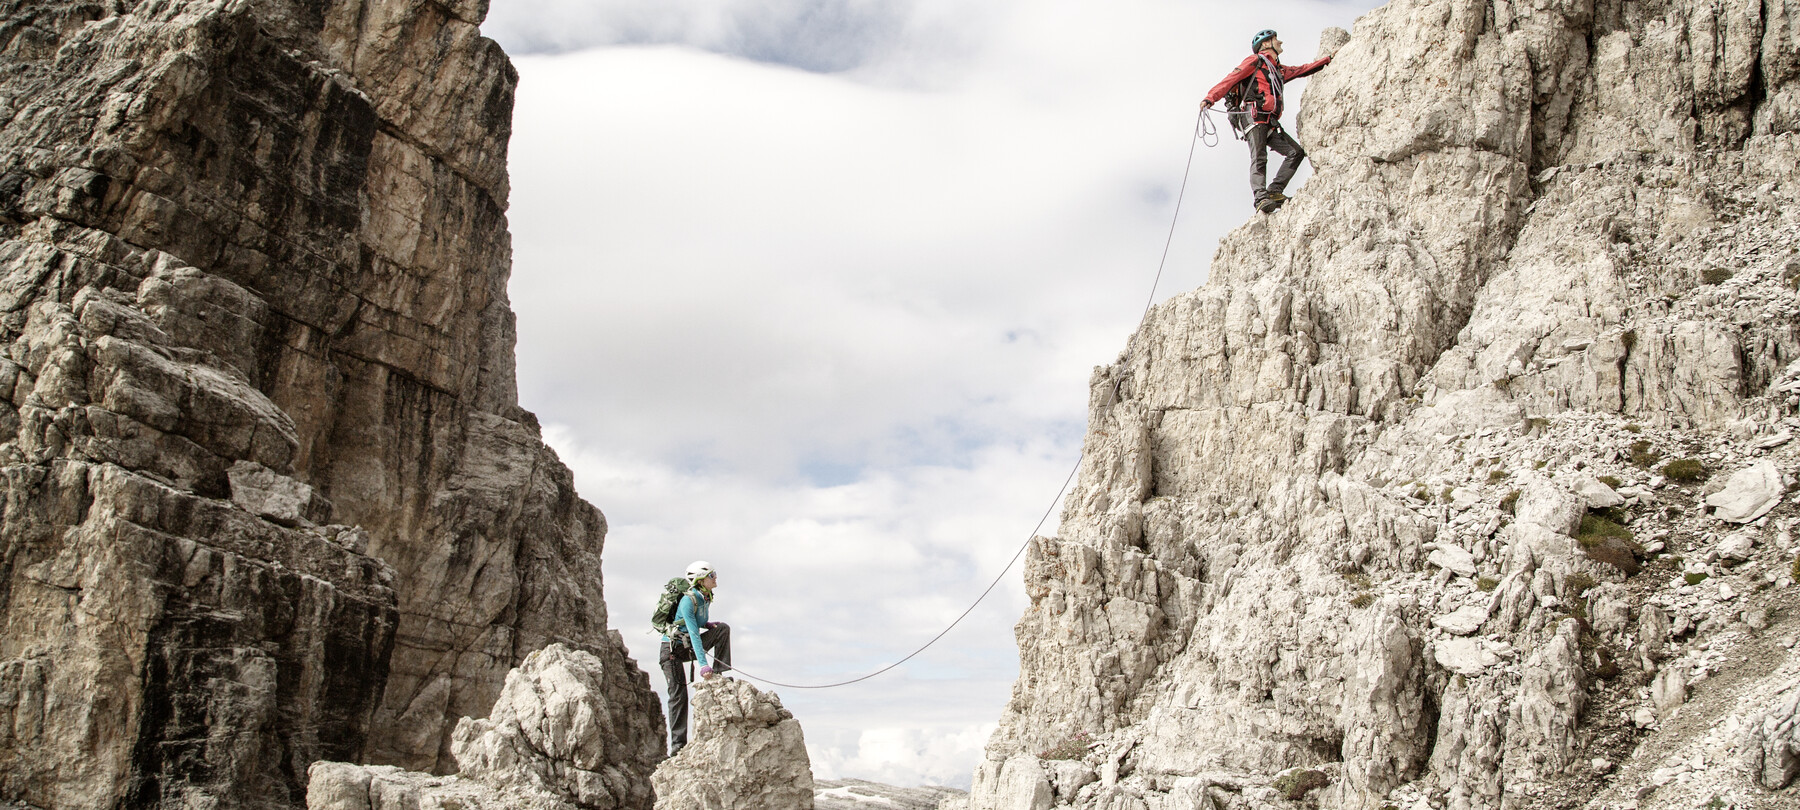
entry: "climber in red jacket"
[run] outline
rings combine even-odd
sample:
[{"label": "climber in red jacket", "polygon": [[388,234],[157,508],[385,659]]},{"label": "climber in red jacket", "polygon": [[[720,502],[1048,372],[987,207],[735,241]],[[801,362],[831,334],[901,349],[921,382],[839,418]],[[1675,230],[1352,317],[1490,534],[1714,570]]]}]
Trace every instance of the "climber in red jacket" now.
[{"label": "climber in red jacket", "polygon": [[[1283,192],[1306,155],[1301,146],[1281,128],[1280,119],[1283,112],[1283,89],[1286,82],[1316,73],[1331,61],[1331,55],[1298,67],[1282,65],[1279,60],[1283,45],[1274,30],[1263,30],[1252,39],[1253,52],[1206,96],[1201,109],[1210,108],[1240,84],[1244,84],[1245,109],[1250,112],[1245,135],[1251,154],[1250,177],[1257,209],[1271,214],[1288,199]],[[1265,185],[1268,152],[1270,148],[1285,157],[1273,181]]]}]

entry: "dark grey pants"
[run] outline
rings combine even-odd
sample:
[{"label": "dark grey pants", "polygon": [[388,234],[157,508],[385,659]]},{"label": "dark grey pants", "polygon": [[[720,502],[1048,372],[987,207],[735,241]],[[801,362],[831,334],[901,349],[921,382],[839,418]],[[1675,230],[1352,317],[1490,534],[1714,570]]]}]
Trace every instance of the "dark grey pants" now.
[{"label": "dark grey pants", "polygon": [[[667,689],[667,715],[671,757],[688,743],[689,698],[687,688],[688,682],[683,663],[692,660],[693,652],[684,633],[675,637],[676,642],[665,641],[660,644],[659,659]],[[701,632],[701,646],[711,654],[714,670],[721,673],[730,669],[730,627],[725,623],[717,622]]]},{"label": "dark grey pants", "polygon": [[[1255,201],[1260,202],[1271,193],[1282,193],[1305,157],[1305,151],[1276,123],[1255,124],[1245,135],[1251,152],[1250,179]],[[1272,183],[1266,182],[1267,160],[1270,149],[1285,157]]]}]

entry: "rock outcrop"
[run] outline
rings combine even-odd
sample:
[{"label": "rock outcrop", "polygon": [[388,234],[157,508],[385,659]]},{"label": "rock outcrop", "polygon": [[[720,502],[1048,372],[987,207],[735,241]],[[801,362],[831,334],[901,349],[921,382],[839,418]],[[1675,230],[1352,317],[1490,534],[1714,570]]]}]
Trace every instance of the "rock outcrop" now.
[{"label": "rock outcrop", "polygon": [[[505,163],[515,73],[498,47],[478,34],[485,2],[252,0],[15,0],[0,11],[0,475],[0,798],[49,807],[299,805],[308,763],[325,758],[448,771],[456,719],[487,714],[508,671],[531,651],[561,639],[600,656],[621,740],[658,735],[657,699],[608,626],[599,582],[605,519],[573,493],[570,474],[540,440],[535,419],[515,402]],[[622,745],[614,766],[647,781],[651,746]]]},{"label": "rock outcrop", "polygon": [[555,644],[531,654],[507,676],[505,686],[488,719],[461,718],[454,733],[452,751],[461,772],[455,777],[441,777],[384,766],[364,766],[335,762],[318,762],[311,765],[307,807],[311,810],[406,810],[435,807],[475,810],[530,807],[546,810],[606,810],[649,807],[653,800],[646,780],[619,765],[659,756],[662,737],[642,734],[635,717],[625,716],[609,697],[609,682],[617,677],[598,656]]},{"label": "rock outcrop", "polygon": [[693,737],[689,744],[658,766],[653,775],[657,810],[811,810],[815,806],[813,777],[800,726],[774,693],[765,693],[744,681],[722,678],[696,683],[693,696]]},{"label": "rock outcrop", "polygon": [[[1309,79],[1297,126],[1317,172],[1280,213],[1256,217],[1222,241],[1206,285],[1154,308],[1115,364],[1095,370],[1081,478],[1066,500],[1060,537],[1034,540],[1024,574],[1031,604],[1017,627],[1022,671],[969,797],[972,808],[1280,807],[1294,796],[1331,808],[1693,807],[1699,785],[1740,808],[1790,806],[1784,718],[1753,715],[1749,697],[1792,682],[1795,589],[1792,485],[1800,455],[1788,438],[1800,422],[1800,4],[1791,0],[1395,0],[1361,18],[1329,69]],[[1700,749],[1699,766],[1664,779],[1650,760]]]}]

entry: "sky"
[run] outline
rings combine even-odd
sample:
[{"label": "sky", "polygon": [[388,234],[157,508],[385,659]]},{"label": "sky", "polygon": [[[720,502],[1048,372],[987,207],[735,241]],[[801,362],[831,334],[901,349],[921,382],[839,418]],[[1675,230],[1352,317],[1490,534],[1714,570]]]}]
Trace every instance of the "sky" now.
[{"label": "sky", "polygon": [[609,518],[603,568],[610,619],[659,691],[664,687],[647,621],[662,583],[699,558],[720,571],[713,618],[732,624],[735,665],[745,674],[803,687],[856,678],[896,662],[937,636],[997,580],[993,593],[933,647],[882,676],[831,690],[771,687],[802,723],[816,777],[967,787],[1018,674],[1013,626],[1028,604],[1013,558],[1048,512],[1041,534],[1055,534],[1054,499],[1079,457],[1090,372],[1116,358],[1149,302],[1202,285],[1219,237],[1252,217],[1244,148],[1226,131],[1217,146],[1198,145],[1182,192],[1199,99],[1244,56],[1257,29],[1281,30],[1288,64],[1310,60],[1324,26],[1349,26],[1374,0],[1087,0],[495,0],[482,31],[505,47],[521,73],[509,157],[520,402],[539,416],[546,440],[574,471],[578,491]]}]

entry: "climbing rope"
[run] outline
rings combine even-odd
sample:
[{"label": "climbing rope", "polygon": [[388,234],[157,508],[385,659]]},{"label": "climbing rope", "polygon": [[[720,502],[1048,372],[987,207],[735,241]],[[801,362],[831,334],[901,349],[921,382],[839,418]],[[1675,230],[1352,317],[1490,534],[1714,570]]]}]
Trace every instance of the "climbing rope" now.
[{"label": "climbing rope", "polygon": [[1202,141],[1210,131],[1213,140],[1209,147],[1217,144],[1217,132],[1207,113],[1207,109],[1202,107],[1197,118],[1194,137],[1190,141],[1190,148],[1184,167],[1183,175],[1165,244],[1143,313],[1140,317],[1140,324],[1148,315],[1153,305],[1155,296],[1171,245],[1191,170],[1192,161],[1196,148],[1195,144]]},{"label": "climbing rope", "polygon": [[[733,665],[730,670],[747,679],[771,686],[794,689],[824,689],[845,686],[865,681],[890,671],[920,654],[940,640],[965,619],[994,590],[1023,554],[1063,497],[1080,467],[1081,457],[1079,456],[1045,512],[1005,567],[967,609],[938,634],[904,657],[878,670],[856,678],[832,683],[807,685],[784,683],[757,676]],[[1202,108],[1196,122],[1168,234],[1140,323],[1148,316],[1166,263],[1189,178],[1196,144],[1211,136],[1210,147],[1218,143],[1217,129],[1208,116],[1207,108]],[[1251,114],[1226,111],[1226,115]]]}]

